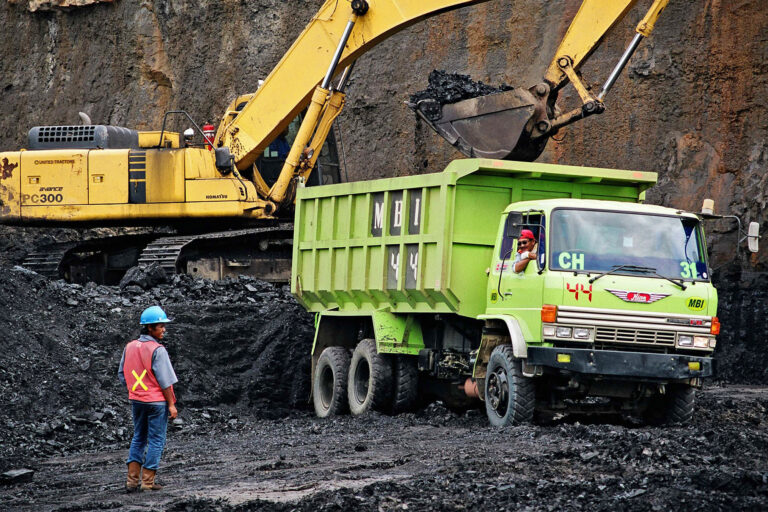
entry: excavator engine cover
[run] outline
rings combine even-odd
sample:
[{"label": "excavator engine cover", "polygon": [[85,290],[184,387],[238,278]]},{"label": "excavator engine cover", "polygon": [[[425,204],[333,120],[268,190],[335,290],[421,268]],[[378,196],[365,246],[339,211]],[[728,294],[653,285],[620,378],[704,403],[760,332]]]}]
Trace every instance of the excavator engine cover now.
[{"label": "excavator engine cover", "polygon": [[530,91],[518,88],[511,90],[468,99],[454,103],[442,104],[432,99],[422,100],[415,104],[411,103],[407,104],[432,128],[452,145],[468,157],[529,161],[535,160],[542,152],[546,143],[546,137],[532,138],[537,122],[547,118],[545,101]]},{"label": "excavator engine cover", "polygon": [[138,131],[122,127],[107,125],[74,125],[72,126],[40,126],[34,127],[28,132],[29,150],[55,149],[139,149],[139,136]]}]

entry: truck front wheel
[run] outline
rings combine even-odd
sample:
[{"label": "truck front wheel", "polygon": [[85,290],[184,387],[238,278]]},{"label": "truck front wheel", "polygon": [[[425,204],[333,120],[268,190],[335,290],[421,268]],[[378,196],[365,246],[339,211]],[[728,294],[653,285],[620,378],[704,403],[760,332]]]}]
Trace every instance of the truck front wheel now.
[{"label": "truck front wheel", "polygon": [[371,339],[363,339],[355,348],[350,365],[347,392],[350,411],[355,416],[363,414],[371,410],[385,411],[391,403],[393,372],[392,361],[377,352],[375,340]]},{"label": "truck front wheel", "polygon": [[695,392],[694,388],[688,385],[680,384],[671,384],[667,386],[665,394],[659,394],[651,398],[648,402],[644,417],[645,422],[652,425],[684,424],[689,422],[693,415],[695,403]]},{"label": "truck front wheel", "polygon": [[502,345],[495,348],[491,354],[488,365],[485,382],[485,405],[488,418],[491,424],[497,427],[532,422],[535,404],[535,388],[533,380],[523,375],[521,361],[514,357],[512,347],[508,345]]},{"label": "truck front wheel", "polygon": [[348,404],[347,399],[347,384],[350,362],[349,350],[342,347],[328,347],[321,353],[316,365],[313,384],[313,404],[317,416],[321,418],[343,414],[347,411]]}]

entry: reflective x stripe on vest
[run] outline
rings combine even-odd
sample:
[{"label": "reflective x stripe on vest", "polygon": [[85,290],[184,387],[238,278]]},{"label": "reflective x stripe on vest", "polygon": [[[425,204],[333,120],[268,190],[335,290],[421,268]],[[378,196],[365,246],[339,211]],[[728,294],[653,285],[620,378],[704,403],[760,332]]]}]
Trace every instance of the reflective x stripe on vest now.
[{"label": "reflective x stripe on vest", "polygon": [[130,371],[136,380],[131,389],[132,391],[136,391],[137,386],[141,385],[142,388],[146,391],[148,391],[148,387],[142,382],[143,378],[145,377],[147,373],[147,369],[144,369],[141,375],[142,376],[137,375],[135,370]]}]

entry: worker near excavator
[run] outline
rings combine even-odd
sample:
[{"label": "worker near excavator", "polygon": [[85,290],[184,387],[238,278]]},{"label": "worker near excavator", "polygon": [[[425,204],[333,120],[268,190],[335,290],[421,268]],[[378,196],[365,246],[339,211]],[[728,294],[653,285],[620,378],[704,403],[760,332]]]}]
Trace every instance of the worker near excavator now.
[{"label": "worker near excavator", "polygon": [[521,273],[525,271],[529,262],[537,258],[535,237],[532,231],[528,229],[523,229],[518,239],[517,252],[513,264],[513,269],[515,273]]},{"label": "worker near excavator", "polygon": [[127,461],[128,469],[126,484],[126,491],[130,493],[139,490],[159,490],[163,487],[154,481],[165,444],[168,418],[175,419],[177,415],[173,385],[178,381],[166,349],[159,342],[163,339],[166,329],[165,325],[171,321],[160,306],[152,306],[143,311],[140,318],[141,332],[139,338],[130,342],[124,349],[118,372],[119,379],[127,387],[129,400],[131,401],[134,432]]}]

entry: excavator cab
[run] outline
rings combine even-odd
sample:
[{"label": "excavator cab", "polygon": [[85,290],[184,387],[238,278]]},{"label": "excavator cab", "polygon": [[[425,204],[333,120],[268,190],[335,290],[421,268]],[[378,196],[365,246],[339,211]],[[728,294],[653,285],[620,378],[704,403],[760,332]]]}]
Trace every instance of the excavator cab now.
[{"label": "excavator cab", "polygon": [[[294,119],[291,123],[262,153],[256,161],[256,166],[267,185],[272,186],[277,180],[283,168],[284,163],[297,134],[304,117],[304,112]],[[335,134],[335,130],[331,130],[324,143],[314,168],[307,181],[306,186],[312,186],[339,183],[342,181],[341,168]]]}]

